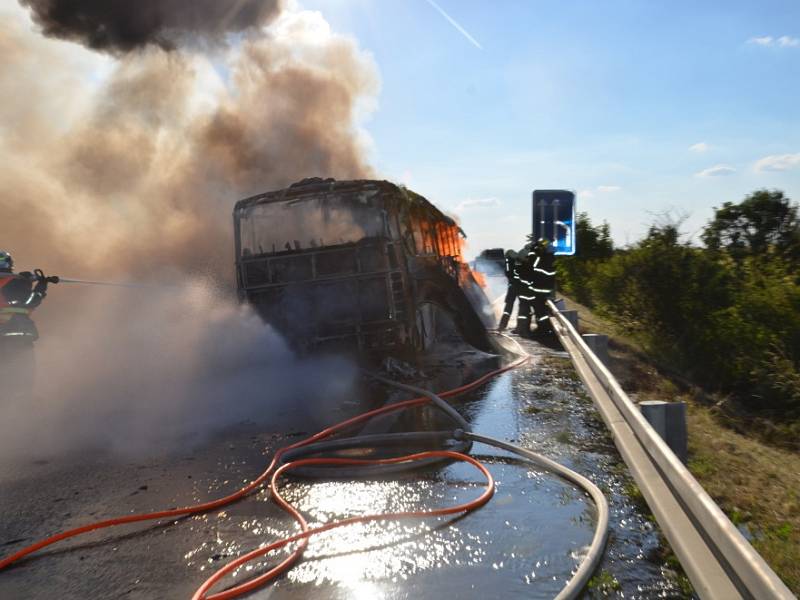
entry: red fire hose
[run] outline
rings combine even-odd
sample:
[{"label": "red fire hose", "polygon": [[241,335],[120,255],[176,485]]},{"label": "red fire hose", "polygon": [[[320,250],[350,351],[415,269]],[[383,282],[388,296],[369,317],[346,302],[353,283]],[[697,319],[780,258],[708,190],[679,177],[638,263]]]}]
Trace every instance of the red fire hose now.
[{"label": "red fire hose", "polygon": [[[182,508],[124,516],[96,522],[55,534],[23,548],[0,561],[0,570],[41,549],[60,541],[88,532],[119,525],[151,520],[172,518],[205,512],[225,506],[250,494],[272,476],[271,487],[273,496],[278,504],[293,516],[301,526],[302,532],[240,557],[218,571],[198,589],[193,599],[220,600],[236,597],[264,584],[290,568],[303,553],[307,539],[315,534],[352,523],[394,518],[426,517],[472,511],[485,504],[492,496],[494,489],[493,479],[486,468],[468,455],[444,450],[423,452],[389,459],[365,460],[322,458],[305,459],[287,463],[275,470],[284,452],[322,440],[346,428],[379,415],[432,402],[428,397],[419,397],[366,412],[329,427],[304,440],[277,450],[266,470],[251,482],[237,491],[220,499]],[[447,458],[468,462],[480,470],[487,479],[487,487],[483,494],[475,500],[455,506],[429,511],[414,511],[355,517],[331,523],[317,529],[310,529],[301,514],[279,495],[276,484],[280,475],[288,470],[305,465],[339,464],[344,465],[372,465],[419,461],[429,458]],[[267,573],[225,591],[209,596],[205,594],[220,578],[241,564],[292,542],[298,542],[298,546],[290,556]],[[492,371],[469,383],[439,394],[440,397],[450,397],[475,389],[493,377],[523,365],[530,358],[526,356],[508,365]]]}]

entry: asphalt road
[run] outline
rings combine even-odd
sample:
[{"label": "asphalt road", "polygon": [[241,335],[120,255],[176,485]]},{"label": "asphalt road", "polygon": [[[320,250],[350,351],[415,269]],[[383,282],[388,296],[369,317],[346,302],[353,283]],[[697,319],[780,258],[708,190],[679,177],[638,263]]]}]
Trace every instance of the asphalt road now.
[{"label": "asphalt road", "polygon": [[[552,598],[571,575],[592,537],[595,511],[585,495],[553,475],[503,457],[493,449],[476,446],[472,452],[485,458],[497,482],[497,494],[488,505],[467,517],[374,523],[335,530],[312,539],[301,563],[271,586],[251,594],[252,598],[296,599],[505,598]],[[112,516],[200,502],[226,494],[260,473],[274,449],[310,431],[307,406],[295,418],[282,418],[279,432],[244,422],[201,446],[139,460],[94,452],[78,456],[47,456],[0,466],[0,555],[5,555],[50,533]],[[631,482],[595,411],[566,366],[563,353],[526,341],[534,361],[453,402],[478,432],[515,441],[589,476],[609,494],[612,532],[602,567],[608,586],[587,591],[588,597],[683,598],[666,566],[654,523],[621,491]],[[294,524],[261,492],[223,510],[168,523],[130,526],[64,542],[0,573],[0,599],[136,599],[187,598],[217,568],[235,556],[294,530]],[[480,476],[466,465],[454,465],[382,481],[328,482],[288,479],[284,488],[313,525],[355,514],[445,506],[478,495]],[[486,367],[469,355],[425,370],[439,389]],[[364,402],[343,405],[336,420],[364,409]]]}]

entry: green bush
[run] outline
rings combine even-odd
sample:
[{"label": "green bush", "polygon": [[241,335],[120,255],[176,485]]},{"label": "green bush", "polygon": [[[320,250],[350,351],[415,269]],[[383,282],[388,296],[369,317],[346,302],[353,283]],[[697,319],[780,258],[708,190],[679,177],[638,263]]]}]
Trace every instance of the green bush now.
[{"label": "green bush", "polygon": [[[710,390],[730,393],[751,410],[770,412],[781,417],[800,418],[800,277],[788,247],[794,238],[788,232],[798,225],[792,219],[797,211],[791,206],[780,214],[789,215],[779,222],[781,246],[752,244],[752,251],[737,243],[729,253],[720,243],[727,223],[711,222],[706,237],[716,242],[704,249],[682,242],[676,224],[652,226],[644,239],[629,248],[615,251],[607,244],[607,255],[599,255],[596,242],[587,253],[559,262],[559,285],[565,293],[590,306],[635,336],[656,359],[683,372],[686,377]],[[595,242],[608,234],[607,225],[599,232],[583,214],[584,236]],[[767,198],[758,196],[761,209],[770,197],[785,208],[787,200],[777,191]],[[738,205],[725,204],[723,217],[738,213]],[[753,240],[773,239],[749,228]],[[744,228],[740,218],[736,227]]]},{"label": "green bush", "polygon": [[579,213],[576,220],[576,243],[580,251],[580,256],[566,257],[560,258],[557,264],[559,288],[582,304],[593,305],[590,288],[583,283],[592,280],[599,264],[613,256],[614,250],[611,238],[609,225],[605,223],[597,227],[593,226],[586,213]]}]

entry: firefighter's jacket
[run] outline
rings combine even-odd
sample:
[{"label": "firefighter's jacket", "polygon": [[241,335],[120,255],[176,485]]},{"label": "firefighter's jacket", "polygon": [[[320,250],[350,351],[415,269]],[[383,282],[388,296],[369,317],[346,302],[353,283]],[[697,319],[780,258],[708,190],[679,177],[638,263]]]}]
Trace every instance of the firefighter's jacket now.
[{"label": "firefighter's jacket", "polygon": [[534,277],[534,271],[533,260],[525,254],[521,254],[520,258],[517,262],[514,277],[519,290],[519,297],[522,302],[532,302],[535,297],[535,292],[533,283]]},{"label": "firefighter's jacket", "polygon": [[38,332],[34,323],[30,317],[33,310],[40,305],[46,295],[47,283],[43,281],[39,281],[34,288],[31,279],[10,274],[0,274],[0,339],[7,338],[21,338],[35,341],[38,337]]},{"label": "firefighter's jacket", "polygon": [[507,279],[510,284],[516,282],[517,259],[513,257],[505,256],[504,273]]},{"label": "firefighter's jacket", "polygon": [[536,257],[533,264],[533,282],[534,293],[547,296],[551,295],[555,290],[555,274],[554,255],[546,251],[541,251],[536,253]]},{"label": "firefighter's jacket", "polygon": [[546,298],[554,292],[555,280],[554,256],[545,250],[529,244],[520,253],[524,258],[520,263],[518,270],[518,281],[526,291],[519,297],[523,300],[533,301],[536,296]]}]

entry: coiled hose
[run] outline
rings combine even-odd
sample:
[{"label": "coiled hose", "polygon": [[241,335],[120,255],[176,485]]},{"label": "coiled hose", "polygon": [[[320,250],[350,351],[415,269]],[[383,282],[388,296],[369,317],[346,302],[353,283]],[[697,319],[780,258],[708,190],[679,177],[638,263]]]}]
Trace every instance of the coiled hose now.
[{"label": "coiled hose", "polygon": [[481,443],[510,452],[518,456],[560,476],[581,488],[591,497],[597,508],[597,522],[594,535],[586,555],[568,583],[556,597],[556,600],[567,600],[577,598],[601,560],[608,536],[609,514],[608,502],[600,489],[590,480],[576,472],[544,456],[514,444],[487,436],[472,433],[466,420],[440,397],[433,393],[418,387],[392,381],[375,374],[369,374],[374,378],[388,385],[430,398],[434,405],[460,425],[460,429],[451,432],[454,439]]},{"label": "coiled hose", "polygon": [[[587,555],[557,599],[564,600],[577,597],[599,562],[607,538],[608,524],[608,505],[600,490],[586,478],[547,458],[510,443],[472,433],[466,420],[443,399],[475,389],[491,378],[525,363],[530,358],[526,355],[511,364],[491,372],[470,383],[438,395],[418,387],[393,381],[376,374],[369,375],[384,384],[419,395],[415,398],[364,413],[328,428],[304,440],[278,450],[264,472],[241,489],[220,499],[188,507],[120,517],[94,523],[59,533],[30,545],[0,560],[0,571],[37,550],[63,540],[94,530],[129,523],[178,517],[214,510],[238,500],[254,492],[269,479],[271,493],[277,504],[293,517],[301,527],[300,533],[286,537],[235,559],[213,574],[194,594],[193,600],[228,600],[257,589],[287,571],[302,555],[309,536],[354,523],[380,520],[427,517],[469,512],[483,506],[494,494],[494,480],[486,467],[466,453],[474,442],[487,444],[513,453],[561,476],[586,490],[597,506],[598,514],[596,531]],[[432,464],[443,460],[467,462],[480,471],[486,479],[486,489],[478,498],[459,505],[427,511],[411,511],[352,517],[311,529],[300,512],[281,496],[278,483],[281,476],[290,470],[301,475],[319,477],[372,477]],[[330,440],[325,439],[345,429],[390,412],[423,406],[429,403],[448,417],[456,427],[452,431],[404,432],[360,436]],[[226,575],[248,562],[292,543],[296,543],[295,549],[288,557],[267,572],[212,595],[210,589]],[[322,453],[357,448],[400,447],[425,443],[435,444],[440,448],[397,457],[370,460],[314,456]]]}]

